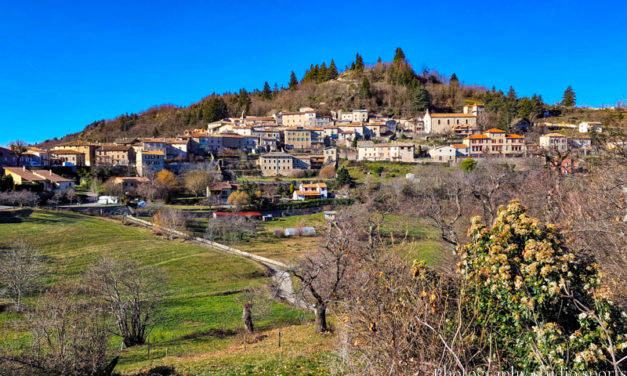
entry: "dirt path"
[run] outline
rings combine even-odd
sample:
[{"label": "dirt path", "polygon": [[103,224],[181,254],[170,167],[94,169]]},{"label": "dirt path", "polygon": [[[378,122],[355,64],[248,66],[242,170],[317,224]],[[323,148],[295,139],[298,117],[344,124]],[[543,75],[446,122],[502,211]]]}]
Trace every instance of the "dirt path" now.
[{"label": "dirt path", "polygon": [[[291,278],[288,270],[288,265],[282,262],[260,256],[205,239],[197,237],[191,237],[184,233],[174,230],[161,227],[159,231],[167,232],[209,249],[242,257],[253,260],[257,262],[268,269],[273,278],[276,282],[274,294],[278,298],[286,301],[295,306],[307,309],[312,309],[304,301],[295,294]],[[152,229],[153,223],[130,216],[126,216],[125,219],[131,222]]]}]

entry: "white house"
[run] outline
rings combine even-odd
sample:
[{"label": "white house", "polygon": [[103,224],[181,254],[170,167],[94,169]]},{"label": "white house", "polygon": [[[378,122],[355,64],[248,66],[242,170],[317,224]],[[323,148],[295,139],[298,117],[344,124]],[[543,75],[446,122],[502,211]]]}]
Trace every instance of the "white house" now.
[{"label": "white house", "polygon": [[432,160],[438,162],[455,162],[457,158],[457,149],[450,145],[442,146],[431,149],[428,152]]},{"label": "white house", "polygon": [[594,131],[595,132],[601,133],[602,131],[602,123],[598,122],[581,122],[579,125],[579,132],[582,133],[586,133]]},{"label": "white house", "polygon": [[557,133],[550,133],[545,135],[544,135],[539,138],[539,145],[543,148],[547,150],[553,149],[559,152],[564,152],[568,150],[568,139],[565,135]]},{"label": "white house", "polygon": [[312,184],[300,184],[299,189],[293,193],[293,200],[303,200],[317,198],[328,198],[328,190],[326,183],[314,183]]}]

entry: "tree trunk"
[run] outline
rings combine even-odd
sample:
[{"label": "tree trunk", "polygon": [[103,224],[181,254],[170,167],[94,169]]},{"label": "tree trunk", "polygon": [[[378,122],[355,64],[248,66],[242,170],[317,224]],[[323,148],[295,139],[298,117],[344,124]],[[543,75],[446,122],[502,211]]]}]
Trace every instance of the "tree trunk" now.
[{"label": "tree trunk", "polygon": [[316,328],[318,332],[323,333],[328,331],[326,316],[326,305],[324,304],[316,304],[315,309],[315,316]]},{"label": "tree trunk", "polygon": [[243,307],[243,314],[242,319],[248,333],[250,333],[254,332],[254,326],[253,322],[251,308],[252,310],[252,304],[248,303],[245,303]]}]

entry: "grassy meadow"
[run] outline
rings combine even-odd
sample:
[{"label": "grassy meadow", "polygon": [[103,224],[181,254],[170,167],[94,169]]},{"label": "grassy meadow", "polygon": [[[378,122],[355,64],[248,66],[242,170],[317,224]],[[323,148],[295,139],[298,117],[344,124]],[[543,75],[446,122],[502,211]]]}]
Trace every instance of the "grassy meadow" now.
[{"label": "grassy meadow", "polygon": [[[113,220],[86,216],[66,212],[37,211],[20,223],[0,224],[0,247],[9,246],[19,240],[24,240],[36,247],[46,258],[46,274],[45,285],[80,279],[84,271],[104,256],[120,259],[138,259],[144,264],[162,267],[170,280],[164,287],[166,297],[160,306],[164,320],[151,331],[148,345],[120,350],[121,338],[111,338],[112,354],[120,355],[121,360],[117,370],[123,372],[135,371],[159,363],[163,357],[174,358],[201,357],[203,361],[199,369],[189,370],[190,374],[202,374],[201,368],[213,369],[220,374],[229,374],[230,361],[236,362],[235,367],[254,367],[273,357],[260,356],[246,360],[247,351],[234,358],[210,356],[225,351],[242,341],[241,304],[238,300],[243,289],[263,285],[269,280],[266,271],[260,266],[248,260],[220,253],[181,241],[168,241],[154,236],[149,230],[123,225]],[[310,314],[279,303],[272,303],[264,317],[257,318],[256,325],[260,332],[278,330],[284,327],[292,332],[299,331],[301,326],[306,329],[311,318]],[[0,313],[0,342],[27,343],[29,333],[24,326],[21,315],[13,313]],[[287,359],[312,355],[292,351]],[[278,357],[274,365],[284,367]],[[284,344],[288,347],[290,339],[285,338]],[[32,297],[27,302],[33,304],[36,298]],[[263,348],[264,339],[256,345]],[[300,338],[301,341],[318,340]]]}]

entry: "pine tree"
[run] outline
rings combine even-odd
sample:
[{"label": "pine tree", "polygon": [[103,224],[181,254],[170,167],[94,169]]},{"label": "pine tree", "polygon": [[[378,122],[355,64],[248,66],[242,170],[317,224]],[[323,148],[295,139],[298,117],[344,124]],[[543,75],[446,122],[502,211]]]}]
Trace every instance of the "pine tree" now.
[{"label": "pine tree", "polygon": [[252,102],[247,92],[244,88],[241,88],[238,97],[238,106],[240,111],[243,110],[245,114],[246,113],[247,113],[249,109]]},{"label": "pine tree", "polygon": [[569,107],[574,107],[576,103],[576,95],[572,87],[569,85],[567,89],[565,90],[561,104],[564,106]]},{"label": "pine tree", "polygon": [[348,185],[352,185],[352,178],[349,173],[347,169],[344,167],[340,167],[337,172],[336,177],[337,184],[340,186]]},{"label": "pine tree", "polygon": [[507,98],[511,100],[516,100],[517,98],[517,94],[513,87],[514,86],[510,86],[509,90],[507,94]]},{"label": "pine tree", "polygon": [[412,102],[412,107],[413,111],[417,113],[426,111],[430,105],[430,96],[428,92],[424,86],[420,82],[413,90]]},{"label": "pine tree", "polygon": [[338,77],[338,73],[337,68],[335,64],[333,58],[327,70],[326,76],[326,80],[332,80],[337,78]]},{"label": "pine tree", "polygon": [[290,77],[289,85],[289,89],[293,89],[298,85],[298,81],[296,76],[294,72],[295,71],[292,71]]},{"label": "pine tree", "polygon": [[450,78],[450,85],[452,86],[459,87],[459,82],[458,78],[455,73],[453,73]]},{"label": "pine tree", "polygon": [[261,92],[261,96],[263,99],[270,100],[272,97],[272,91],[267,81],[264,84],[263,90]]},{"label": "pine tree", "polygon": [[226,102],[220,97],[211,97],[204,105],[202,109],[202,118],[203,122],[209,123],[223,119],[228,117],[228,108]]},{"label": "pine tree", "polygon": [[377,62],[377,64],[382,63],[382,61],[381,57],[378,57]]},{"label": "pine tree", "polygon": [[402,49],[399,47],[397,47],[395,53],[394,60],[393,58],[393,63],[398,64],[404,62],[406,58],[404,53]]},{"label": "pine tree", "polygon": [[359,88],[358,97],[362,99],[367,99],[372,98],[370,80],[369,82],[368,78],[364,77],[361,84]]},{"label": "pine tree", "polygon": [[358,52],[356,55],[355,62],[355,66],[354,70],[359,73],[363,72],[364,68],[364,62],[362,57]]},{"label": "pine tree", "polygon": [[327,77],[327,70],[326,63],[323,62],[318,71],[317,78],[317,82],[322,82],[326,81]]}]

